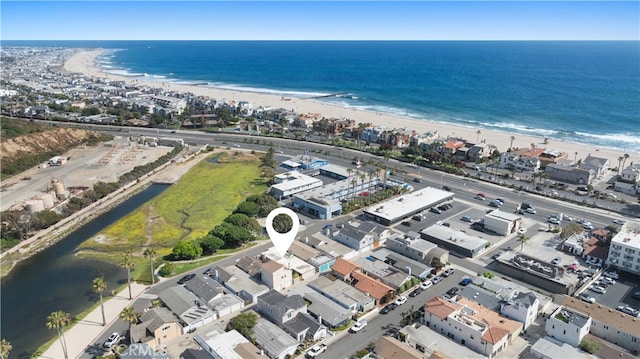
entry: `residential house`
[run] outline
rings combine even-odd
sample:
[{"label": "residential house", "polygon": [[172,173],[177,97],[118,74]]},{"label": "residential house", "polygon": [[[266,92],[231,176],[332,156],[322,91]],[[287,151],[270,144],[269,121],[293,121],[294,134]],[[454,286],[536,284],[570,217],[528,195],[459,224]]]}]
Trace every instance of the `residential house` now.
[{"label": "residential house", "polygon": [[337,258],[332,268],[332,272],[335,276],[341,280],[345,281],[350,282],[352,278],[351,277],[352,273],[360,270],[360,266],[357,264],[348,260],[341,258]]},{"label": "residential house", "polygon": [[215,266],[214,268],[213,278],[224,286],[231,293],[236,295],[244,300],[249,304],[253,304],[257,303],[257,297],[269,291],[269,289],[266,285],[259,283],[253,278],[236,266],[230,266],[223,268],[219,266]]},{"label": "residential house", "polygon": [[375,307],[375,301],[372,297],[340,280],[338,280],[332,275],[327,275],[325,276],[321,276],[308,284],[308,286],[347,309],[353,312],[367,312]]},{"label": "residential house", "polygon": [[315,342],[326,338],[327,334],[327,327],[322,324],[320,320],[314,319],[310,314],[301,312],[294,317],[283,324],[283,328],[294,338],[300,342],[304,341],[306,339]]},{"label": "residential house", "polygon": [[457,298],[457,301],[449,300],[439,297],[434,297],[425,304],[422,323],[437,332],[488,357],[492,358],[507,347],[513,339],[517,337],[522,328],[522,324],[500,316],[496,313],[489,309],[463,298]]},{"label": "residential house", "polygon": [[[415,349],[423,355],[419,358],[440,359],[455,359],[459,358],[470,359],[486,359],[486,356],[477,353],[466,346],[466,342],[461,344],[459,339],[455,340],[451,338],[447,338],[442,335],[440,331],[434,330],[426,326],[418,324],[412,324],[401,328],[400,333],[404,340],[405,345]],[[377,355],[377,347],[375,351]]]},{"label": "residential house", "polygon": [[553,163],[546,166],[545,172],[550,180],[578,184],[591,184],[595,176],[593,169],[586,169],[567,165],[559,163]]},{"label": "residential house", "polygon": [[589,332],[591,325],[591,318],[587,315],[563,306],[560,306],[550,315],[545,324],[545,331],[547,336],[576,347],[579,345],[582,340]]},{"label": "residential house", "polygon": [[459,139],[447,139],[442,148],[442,156],[451,158],[457,155],[456,152],[461,149],[465,148],[465,143],[467,142]]},{"label": "residential house", "polygon": [[623,169],[619,169],[619,172],[615,182],[614,187],[615,191],[616,191],[631,195],[636,195],[640,190],[640,162],[633,163],[633,161],[629,166]]},{"label": "residential house", "polygon": [[304,299],[312,303],[307,308],[308,312],[319,322],[332,329],[344,325],[350,321],[352,314],[349,310],[343,307],[337,303],[317,292],[313,291],[304,294]]},{"label": "residential house", "polygon": [[376,305],[383,305],[389,302],[394,297],[395,293],[394,289],[377,280],[366,275],[360,272],[352,272],[352,283],[354,287],[369,295],[376,300]]},{"label": "residential house", "polygon": [[536,172],[540,167],[540,162],[539,158],[540,154],[544,152],[543,148],[535,148],[516,149],[502,153],[500,157],[499,164],[499,168],[513,169],[520,172]]},{"label": "residential house", "polygon": [[189,281],[185,283],[185,287],[190,291],[196,295],[202,302],[209,305],[211,301],[224,295],[224,287],[219,283],[211,278],[207,276],[197,276]]},{"label": "residential house", "polygon": [[468,160],[472,162],[478,163],[482,163],[486,159],[490,157],[493,152],[496,148],[496,146],[485,143],[477,143],[469,148],[466,155]]},{"label": "residential house", "polygon": [[173,339],[177,338],[183,334],[183,329],[179,319],[169,309],[162,307],[150,309],[141,315],[139,319],[139,323],[132,326],[131,331],[132,343],[141,343],[146,344],[155,350],[160,349]]},{"label": "residential house", "polygon": [[596,157],[589,154],[580,165],[579,167],[586,169],[592,169],[596,178],[600,178],[609,172],[610,164],[610,160],[602,157]]},{"label": "residential house", "polygon": [[281,264],[273,260],[269,260],[261,264],[262,268],[260,275],[262,282],[272,289],[282,290],[288,288],[293,285],[293,274],[290,269],[286,268]]},{"label": "residential house", "polygon": [[[194,336],[194,341],[200,345],[207,356],[201,356],[201,358],[226,359],[264,359],[267,357],[261,354],[261,351],[246,338],[234,329],[230,331],[211,336],[203,337],[198,334]],[[194,352],[187,355],[196,356],[195,359],[199,359]]]},{"label": "residential house", "polygon": [[245,301],[237,296],[229,293],[230,294],[225,294],[210,301],[209,305],[216,313],[218,318],[221,318],[236,312],[242,309],[245,305]]},{"label": "residential house", "polygon": [[283,330],[268,320],[260,317],[254,329],[254,335],[256,344],[260,348],[272,359],[284,359],[294,355],[299,343]]},{"label": "residential house", "polygon": [[394,268],[405,273],[416,277],[420,279],[425,279],[435,270],[431,267],[421,262],[409,258],[403,255],[393,252],[386,248],[382,248],[375,251],[371,254],[371,257],[384,262],[390,265]]},{"label": "residential house", "polygon": [[261,264],[263,263],[255,257],[248,256],[244,256],[244,257],[237,261],[235,265],[246,273],[251,277],[255,278],[260,279],[260,275],[262,270]]},{"label": "residential house", "polygon": [[314,248],[306,244],[299,241],[294,241],[290,247],[289,250],[292,254],[310,264],[314,266],[316,273],[324,273],[330,271],[335,262],[335,257],[325,254]]},{"label": "residential house", "polygon": [[299,295],[285,296],[276,290],[273,289],[268,292],[259,296],[257,308],[260,313],[281,327],[286,322],[295,317],[299,312],[307,313],[307,308],[304,299]]},{"label": "residential house", "polygon": [[184,332],[200,327],[216,319],[216,313],[191,292],[181,286],[173,286],[166,289],[159,294],[159,298],[169,309],[179,317],[183,327]]},{"label": "residential house", "polygon": [[333,235],[334,240],[356,250],[361,251],[371,249],[374,247],[374,242],[378,244],[383,244],[390,232],[383,227],[369,222],[362,222],[356,227],[348,224],[341,228],[334,230]]},{"label": "residential house", "polygon": [[401,271],[382,261],[371,256],[367,258],[360,258],[357,262],[361,267],[361,271],[373,278],[378,279],[383,283],[389,286],[395,290],[399,289],[401,285],[410,280],[411,275],[403,270]]},{"label": "residential house", "polygon": [[557,163],[558,161],[567,159],[567,153],[549,149],[545,149],[538,157],[540,161],[540,166],[543,170],[548,165]]},{"label": "residential house", "polygon": [[637,355],[640,351],[640,319],[631,316],[615,310],[599,303],[593,304],[584,302],[574,297],[564,296],[562,305],[566,308],[578,312],[583,313],[590,317],[590,324],[589,333],[616,345],[620,346],[633,352]]},{"label": "residential house", "polygon": [[528,293],[522,292],[513,298],[501,304],[500,310],[500,314],[506,317],[517,321],[523,324],[523,329],[525,330],[536,320],[539,306],[539,300],[533,293],[529,292]]}]

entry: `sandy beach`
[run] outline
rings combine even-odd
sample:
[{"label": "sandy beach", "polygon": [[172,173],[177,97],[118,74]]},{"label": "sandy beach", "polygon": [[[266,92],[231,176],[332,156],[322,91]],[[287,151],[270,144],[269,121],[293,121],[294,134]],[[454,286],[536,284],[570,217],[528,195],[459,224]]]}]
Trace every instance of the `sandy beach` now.
[{"label": "sandy beach", "polygon": [[[385,128],[405,129],[422,133],[430,131],[437,131],[442,138],[447,136],[464,138],[470,141],[483,140],[496,146],[501,153],[509,148],[511,135],[515,137],[513,148],[526,148],[534,144],[538,147],[567,153],[569,159],[583,159],[590,154],[609,159],[612,167],[618,167],[618,158],[625,153],[611,148],[595,148],[591,146],[548,138],[548,143],[544,144],[544,138],[526,135],[480,129],[481,133],[477,135],[477,129],[473,128],[415,119],[368,111],[342,107],[324,103],[318,101],[287,96],[286,102],[281,96],[251,92],[237,91],[200,86],[148,80],[143,77],[126,77],[102,72],[95,64],[96,58],[108,50],[96,50],[80,51],[65,61],[64,69],[70,72],[81,73],[93,77],[124,81],[128,84],[137,86],[160,87],[173,91],[186,92],[219,100],[238,101],[248,101],[255,107],[287,108],[301,114],[320,114],[327,118],[345,118],[352,119],[359,123],[368,123]],[[629,152],[630,157],[627,163],[640,160],[640,153]]]}]

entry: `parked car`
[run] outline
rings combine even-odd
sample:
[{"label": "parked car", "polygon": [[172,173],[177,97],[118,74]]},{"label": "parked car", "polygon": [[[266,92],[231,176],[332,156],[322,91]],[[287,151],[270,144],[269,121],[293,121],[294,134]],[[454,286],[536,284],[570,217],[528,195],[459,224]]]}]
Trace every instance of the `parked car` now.
[{"label": "parked car", "polygon": [[108,338],[103,345],[106,348],[110,348],[117,344],[118,343],[120,339],[120,335],[116,332],[113,332]]},{"label": "parked car", "polygon": [[359,319],[354,325],[353,324],[349,331],[353,333],[355,333],[361,330],[367,325],[367,321],[363,319]]},{"label": "parked car", "polygon": [[583,223],[582,226],[585,230],[592,230],[595,228],[589,223]]},{"label": "parked car", "polygon": [[442,213],[441,210],[437,209],[439,208],[433,207],[431,209],[430,207],[430,212],[437,214],[441,214]]},{"label": "parked car", "polygon": [[557,218],[553,217],[549,217],[551,218],[548,218],[547,222],[551,223],[552,224],[559,225],[560,223],[560,222]]},{"label": "parked car", "polygon": [[600,278],[600,282],[601,281],[610,285],[612,285],[616,283],[616,281],[614,279],[604,276]]},{"label": "parked car", "polygon": [[473,218],[469,216],[464,216],[460,219],[463,221],[468,222],[473,222]]},{"label": "parked car", "polygon": [[603,274],[603,276],[608,277],[614,279],[619,279],[619,274],[615,271],[604,271]]},{"label": "parked car", "polygon": [[380,310],[381,315],[382,314],[386,314],[395,309],[398,306],[394,303],[390,303],[388,304]]},{"label": "parked car", "polygon": [[632,298],[640,300],[640,291],[637,291],[632,294]]},{"label": "parked car", "polygon": [[459,288],[455,287],[453,287],[446,292],[447,296],[451,297],[455,295],[456,295],[459,290]]},{"label": "parked car", "polygon": [[425,290],[433,286],[433,283],[430,281],[425,281],[420,284],[420,288],[423,290]]},{"label": "parked car", "polygon": [[451,189],[447,186],[443,186],[442,188],[443,190],[451,192]]},{"label": "parked car", "polygon": [[402,305],[402,304],[406,303],[407,299],[406,297],[402,296],[401,296],[397,298],[394,303],[398,306]]},{"label": "parked car", "polygon": [[192,279],[196,276],[193,273],[191,274],[186,275],[179,279],[177,283],[179,284],[183,284]]},{"label": "parked car", "polygon": [[415,215],[411,218],[414,220],[419,221],[423,221],[424,219],[425,218],[421,215]]},{"label": "parked car", "polygon": [[631,307],[622,305],[617,307],[617,310],[634,317],[637,317],[639,312],[639,311]]},{"label": "parked car", "polygon": [[314,358],[318,356],[320,354],[326,351],[327,347],[325,344],[318,344],[307,351],[306,356],[309,358]]},{"label": "parked car", "polygon": [[411,298],[418,296],[422,291],[422,289],[418,288],[414,290],[409,294],[409,297],[413,297]]},{"label": "parked car", "polygon": [[442,273],[444,277],[448,277],[450,275],[454,273],[454,269],[453,268],[449,268],[447,269]]},{"label": "parked car", "polygon": [[472,280],[469,278],[463,278],[461,282],[459,284],[463,286],[466,286],[472,283]]},{"label": "parked car", "polygon": [[559,257],[554,258],[551,262],[551,264],[555,264],[554,265],[559,263],[561,260],[561,258]]},{"label": "parked car", "polygon": [[410,227],[412,226],[411,222],[407,221],[404,221],[400,223],[405,226]]},{"label": "parked car", "polygon": [[586,264],[591,266],[598,267],[598,268],[602,267],[602,263],[599,261],[590,259],[586,261]]},{"label": "parked car", "polygon": [[432,279],[432,283],[435,284],[436,284],[443,280],[444,278],[443,276],[439,275],[437,276]]},{"label": "parked car", "polygon": [[592,296],[586,293],[581,293],[579,296],[580,299],[586,302],[591,303],[595,303],[596,300],[595,297]]},{"label": "parked car", "polygon": [[605,294],[606,293],[606,289],[604,287],[596,285],[592,285],[589,287],[589,291],[590,290],[597,293],[601,294]]}]

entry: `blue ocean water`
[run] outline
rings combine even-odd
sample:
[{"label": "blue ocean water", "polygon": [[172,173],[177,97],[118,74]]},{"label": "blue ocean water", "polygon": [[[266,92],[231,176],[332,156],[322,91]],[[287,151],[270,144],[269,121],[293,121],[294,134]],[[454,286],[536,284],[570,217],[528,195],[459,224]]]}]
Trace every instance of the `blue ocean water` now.
[{"label": "blue ocean water", "polygon": [[257,41],[122,41],[58,42],[29,42],[44,46],[97,47],[115,49],[100,59],[100,65],[108,71],[133,76],[145,76],[163,81],[205,83],[209,86],[303,97],[334,93],[348,93],[342,96],[322,100],[345,106],[408,116],[412,118],[446,122],[481,129],[501,130],[513,135],[519,133],[640,152],[640,42],[506,41]]}]

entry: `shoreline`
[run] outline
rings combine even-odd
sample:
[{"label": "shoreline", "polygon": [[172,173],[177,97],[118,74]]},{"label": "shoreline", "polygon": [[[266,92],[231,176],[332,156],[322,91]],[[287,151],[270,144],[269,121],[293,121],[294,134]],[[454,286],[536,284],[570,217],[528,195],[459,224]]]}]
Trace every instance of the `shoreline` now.
[{"label": "shoreline", "polygon": [[[232,89],[218,88],[195,81],[188,83],[171,82],[161,78],[150,79],[143,76],[125,76],[104,72],[97,64],[98,57],[113,50],[105,49],[81,49],[65,61],[64,70],[73,73],[80,73],[95,78],[100,78],[116,81],[122,81],[131,86],[143,86],[203,96],[218,100],[237,101],[247,101],[255,107],[288,108],[299,114],[318,114],[322,117],[351,119],[359,123],[367,123],[380,128],[414,131],[419,134],[436,130],[441,138],[452,137],[460,137],[472,142],[485,140],[489,145],[495,145],[500,152],[506,151],[510,146],[510,137],[514,135],[513,148],[529,148],[531,144],[551,150],[566,153],[568,159],[583,159],[590,155],[607,158],[613,168],[617,167],[619,157],[627,153],[631,156],[629,161],[640,161],[640,152],[626,151],[614,148],[594,146],[541,135],[535,136],[496,130],[490,130],[426,119],[419,119],[392,114],[341,106],[319,101],[313,98],[308,99],[286,95],[286,98],[280,95]],[[548,143],[543,142],[548,137]]]}]

